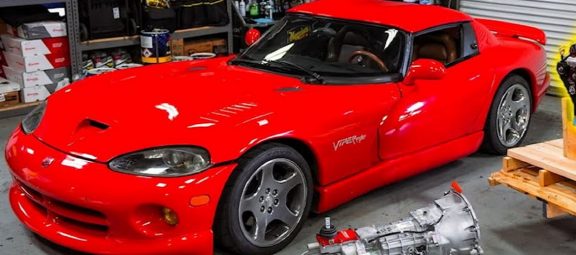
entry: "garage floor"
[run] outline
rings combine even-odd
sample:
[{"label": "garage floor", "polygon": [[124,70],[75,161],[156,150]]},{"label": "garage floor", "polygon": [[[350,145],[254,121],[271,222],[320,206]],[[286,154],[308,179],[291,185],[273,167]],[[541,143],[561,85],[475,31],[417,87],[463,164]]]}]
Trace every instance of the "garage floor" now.
[{"label": "garage floor", "polygon": [[[469,157],[402,182],[379,189],[328,213],[339,227],[358,227],[379,223],[386,223],[407,216],[410,211],[423,206],[440,197],[449,187],[452,180],[458,180],[476,211],[480,221],[482,237],[482,244],[487,254],[576,254],[576,218],[566,217],[550,220],[542,219],[542,204],[512,190],[502,187],[489,188],[486,177],[501,167],[501,157],[478,153]],[[10,179],[3,156],[0,165],[0,254],[78,254],[38,238],[22,227],[10,211],[7,199],[7,191]],[[532,143],[561,138],[560,99],[547,96],[534,118],[526,143]],[[307,243],[314,240],[314,235],[321,226],[324,215],[311,216],[300,234],[292,244],[280,254],[300,255],[304,250]],[[0,120],[0,143],[4,145],[10,131],[16,126],[20,118]]]}]

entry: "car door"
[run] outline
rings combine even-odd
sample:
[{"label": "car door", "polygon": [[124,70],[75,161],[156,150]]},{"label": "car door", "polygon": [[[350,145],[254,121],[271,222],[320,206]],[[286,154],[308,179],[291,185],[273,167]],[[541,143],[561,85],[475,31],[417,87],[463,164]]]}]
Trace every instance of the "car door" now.
[{"label": "car door", "polygon": [[480,113],[485,105],[491,82],[490,67],[482,65],[483,61],[478,61],[482,56],[479,51],[474,31],[470,23],[461,23],[434,28],[414,35],[412,41],[412,61],[423,58],[434,59],[445,64],[446,72],[442,79],[436,80],[417,80],[412,84],[401,82],[399,86],[402,93],[402,98],[391,113],[386,116],[379,129],[380,149],[380,157],[384,160],[388,160],[431,148],[466,136],[473,133],[481,131],[483,125],[479,125],[481,118]]}]

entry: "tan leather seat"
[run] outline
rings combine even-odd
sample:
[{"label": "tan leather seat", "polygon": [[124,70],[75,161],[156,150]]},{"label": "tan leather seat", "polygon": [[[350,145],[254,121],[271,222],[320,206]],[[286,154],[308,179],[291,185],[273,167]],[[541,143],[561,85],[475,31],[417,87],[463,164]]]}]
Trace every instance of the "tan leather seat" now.
[{"label": "tan leather seat", "polygon": [[451,38],[448,34],[441,34],[443,35],[432,36],[428,36],[419,41],[414,47],[414,54],[413,58],[414,60],[422,58],[434,59],[445,64],[451,63],[458,59],[458,51],[455,40]]},{"label": "tan leather seat", "polygon": [[451,62],[447,61],[449,60],[448,56],[449,56],[448,52],[446,48],[443,44],[437,43],[428,43],[418,48],[418,58],[420,58],[433,59],[441,62],[445,64]]}]

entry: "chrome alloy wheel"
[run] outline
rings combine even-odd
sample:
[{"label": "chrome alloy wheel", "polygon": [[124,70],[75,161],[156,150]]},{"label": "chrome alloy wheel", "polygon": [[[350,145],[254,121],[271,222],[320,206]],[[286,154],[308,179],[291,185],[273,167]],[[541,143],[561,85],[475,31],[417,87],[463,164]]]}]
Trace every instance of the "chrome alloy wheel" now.
[{"label": "chrome alloy wheel", "polygon": [[527,89],[522,84],[514,84],[504,94],[500,102],[497,114],[497,134],[500,141],[505,147],[514,147],[522,140],[527,130],[531,115],[531,104],[530,95]]},{"label": "chrome alloy wheel", "polygon": [[265,163],[256,170],[245,184],[239,206],[239,219],[242,231],[246,239],[255,246],[262,247],[269,247],[278,244],[287,238],[294,230],[302,218],[305,210],[308,193],[306,179],[302,169],[295,163],[287,159],[280,158],[271,160]]}]

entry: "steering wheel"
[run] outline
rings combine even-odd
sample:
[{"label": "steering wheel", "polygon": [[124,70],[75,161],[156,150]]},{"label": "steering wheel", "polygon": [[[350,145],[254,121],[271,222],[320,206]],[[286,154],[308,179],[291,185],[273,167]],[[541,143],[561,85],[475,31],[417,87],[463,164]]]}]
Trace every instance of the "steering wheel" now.
[{"label": "steering wheel", "polygon": [[375,64],[376,63],[379,69],[384,72],[388,74],[389,70],[385,63],[377,56],[374,54],[368,51],[363,50],[353,51],[351,58],[350,56],[349,63],[352,64],[359,64],[365,67],[366,63],[366,59],[372,60]]}]

